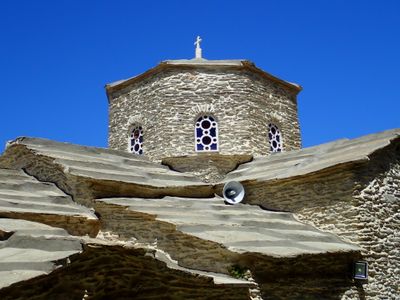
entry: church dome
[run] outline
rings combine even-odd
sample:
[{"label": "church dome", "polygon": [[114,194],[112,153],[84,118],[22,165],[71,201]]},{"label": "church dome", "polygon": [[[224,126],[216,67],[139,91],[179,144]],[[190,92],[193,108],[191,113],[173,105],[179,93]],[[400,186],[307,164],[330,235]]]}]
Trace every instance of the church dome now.
[{"label": "church dome", "polygon": [[167,60],[138,76],[106,85],[106,89],[109,101],[109,148],[123,150],[139,155],[144,154],[156,162],[171,157],[203,157],[207,155],[216,156],[263,156],[269,153],[300,149],[301,141],[297,110],[297,95],[302,88],[297,85],[284,81],[256,67],[252,62],[245,60],[207,60],[199,57],[191,60]]}]

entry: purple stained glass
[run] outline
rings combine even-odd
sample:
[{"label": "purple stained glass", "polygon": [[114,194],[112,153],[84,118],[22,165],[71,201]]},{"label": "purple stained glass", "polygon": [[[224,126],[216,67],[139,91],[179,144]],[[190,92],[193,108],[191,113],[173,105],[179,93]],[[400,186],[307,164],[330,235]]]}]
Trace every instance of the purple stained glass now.
[{"label": "purple stained glass", "polygon": [[211,144],[212,141],[210,137],[208,136],[203,136],[202,138],[202,142],[204,145],[208,145]]},{"label": "purple stained glass", "polygon": [[207,120],[204,120],[201,124],[202,128],[207,129],[211,127],[211,122]]}]

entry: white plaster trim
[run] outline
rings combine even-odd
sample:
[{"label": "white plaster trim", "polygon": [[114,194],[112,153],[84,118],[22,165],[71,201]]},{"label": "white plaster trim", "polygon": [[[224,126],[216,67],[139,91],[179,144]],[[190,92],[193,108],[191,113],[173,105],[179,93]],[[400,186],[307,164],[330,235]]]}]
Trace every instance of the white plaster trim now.
[{"label": "white plaster trim", "polygon": [[[191,107],[191,111],[195,114],[205,113],[208,114],[213,113],[215,112],[215,108],[213,104],[197,104]],[[213,117],[215,116],[210,115]]]}]

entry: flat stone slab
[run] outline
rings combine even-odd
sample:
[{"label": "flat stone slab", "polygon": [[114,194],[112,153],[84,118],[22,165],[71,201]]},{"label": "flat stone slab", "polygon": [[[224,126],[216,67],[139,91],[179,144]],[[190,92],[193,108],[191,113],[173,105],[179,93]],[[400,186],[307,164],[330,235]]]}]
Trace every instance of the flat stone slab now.
[{"label": "flat stone slab", "polygon": [[63,260],[74,254],[81,252],[82,249],[80,241],[74,237],[69,235],[64,229],[53,227],[39,223],[22,220],[4,218],[0,218],[0,232],[8,233],[8,238],[4,238],[0,239],[0,289],[15,283],[45,274],[47,274],[57,268],[57,261]]},{"label": "flat stone slab", "polygon": [[266,157],[260,157],[254,158],[251,162],[240,165],[238,169],[228,174],[223,182],[233,181],[265,181],[287,179],[314,173],[323,170],[337,166],[348,164],[360,163],[369,161],[369,156],[377,151],[390,145],[395,140],[400,138],[400,129],[394,129],[368,135],[354,139],[344,139],[324,144],[295,151],[276,153]]},{"label": "flat stone slab", "polygon": [[47,214],[65,215],[70,216],[76,216],[96,220],[98,219],[91,210],[86,207],[73,202],[70,196],[65,194],[52,183],[39,181],[33,177],[28,175],[22,170],[0,169],[0,216],[6,213],[24,213]]},{"label": "flat stone slab", "polygon": [[223,299],[242,300],[249,299],[249,288],[255,284],[246,280],[220,279],[218,285],[214,283],[211,276],[200,275],[178,269],[173,269],[153,256],[146,249],[125,247],[116,245],[94,244],[82,244],[82,253],[70,257],[67,266],[56,270],[47,275],[20,282],[8,287],[0,288],[0,298],[5,300],[18,299],[86,299],[90,298],[99,299],[161,299],[165,295],[171,299]]},{"label": "flat stone slab", "polygon": [[[83,245],[96,248],[100,248],[105,246],[118,248],[125,245],[127,249],[138,249],[139,251],[154,252],[152,259],[159,261],[164,262],[169,270],[175,270],[182,271],[181,276],[188,276],[193,278],[200,276],[212,279],[214,284],[241,287],[250,287],[255,284],[242,279],[237,279],[221,274],[192,270],[181,267],[167,255],[168,254],[155,248],[151,248],[138,244],[131,244],[118,241],[118,243],[112,242],[99,238],[79,237],[71,236],[64,230],[39,223],[16,219],[0,218],[0,290],[15,283],[25,281],[43,275],[48,275],[57,269],[64,267],[70,263],[67,257],[83,252]],[[161,267],[159,273],[166,272]],[[95,260],[96,256],[91,259]]]},{"label": "flat stone slab", "polygon": [[96,202],[122,206],[132,211],[154,216],[156,220],[173,224],[177,231],[225,246],[229,250],[236,253],[246,253],[250,252],[275,257],[292,257],[304,254],[315,254],[354,251],[361,250],[357,246],[343,242],[335,235],[319,231],[313,227],[302,223],[296,220],[291,213],[266,211],[256,206],[243,204],[225,205],[223,198],[218,197],[212,198],[190,198],[166,197],[161,199],[121,198],[97,199]]},{"label": "flat stone slab", "polygon": [[97,233],[100,225],[98,220],[93,211],[86,207],[75,203],[70,196],[61,191],[54,183],[42,182],[33,177],[28,175],[22,170],[0,169],[0,217],[15,218],[41,222],[52,226],[65,228],[69,233],[79,235],[89,234],[93,236]]},{"label": "flat stone slab", "polygon": [[160,197],[168,195],[177,196],[186,196],[205,197],[213,195],[213,186],[204,183],[194,175],[181,173],[171,170],[166,166],[150,161],[145,157],[121,151],[102,148],[88,147],[52,141],[43,139],[22,137],[8,143],[6,150],[0,158],[0,168],[15,169],[22,169],[39,180],[53,182],[66,193],[73,196],[75,201],[91,208],[93,199],[118,196],[141,197]]},{"label": "flat stone slab", "polygon": [[202,185],[201,181],[193,176],[172,171],[167,167],[150,161],[144,157],[120,151],[103,148],[89,147],[36,138],[21,137],[9,143],[7,148],[16,145],[22,145],[36,154],[48,157],[54,160],[54,163],[63,168],[64,172],[75,176],[91,178],[98,180],[107,180],[160,187],[194,185]]}]

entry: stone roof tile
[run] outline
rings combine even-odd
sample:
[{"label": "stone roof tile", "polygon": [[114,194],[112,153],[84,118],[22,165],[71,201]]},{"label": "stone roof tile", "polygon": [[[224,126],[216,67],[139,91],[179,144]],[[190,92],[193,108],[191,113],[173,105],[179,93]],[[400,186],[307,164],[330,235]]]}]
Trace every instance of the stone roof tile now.
[{"label": "stone roof tile", "polygon": [[5,240],[0,242],[0,289],[17,282],[50,273],[57,267],[57,261],[64,259],[74,254],[81,252],[82,248],[79,240],[71,236],[64,230],[39,223],[22,220],[4,218],[0,218],[0,232],[8,232],[12,235]]},{"label": "stone roof tile", "polygon": [[260,68],[256,67],[254,63],[248,60],[244,60],[240,59],[236,60],[209,60],[201,58],[202,59],[191,59],[171,60],[167,60],[162,62],[156,66],[139,75],[122,80],[120,80],[110,83],[105,86],[107,93],[109,94],[114,91],[118,90],[127,86],[137,81],[143,80],[145,78],[149,76],[159,72],[167,68],[192,67],[205,67],[209,68],[216,67],[233,67],[245,69],[249,70],[253,72],[257,73],[263,77],[276,82],[284,86],[297,92],[297,93],[303,89],[300,85],[283,80],[266,72]]},{"label": "stone roof tile", "polygon": [[377,151],[386,147],[391,144],[394,140],[399,140],[400,136],[400,129],[394,129],[368,135],[354,139],[344,139],[316,146],[288,152],[276,153],[266,157],[258,157],[253,159],[253,161],[240,165],[237,170],[233,171],[227,175],[224,181],[263,181],[287,179],[314,173],[330,168],[346,164],[352,164],[365,162],[369,161],[369,156]]},{"label": "stone roof tile", "polygon": [[[310,254],[355,251],[360,251],[359,247],[342,241],[335,235],[320,231],[309,225],[304,224],[296,220],[291,213],[266,211],[256,206],[244,204],[226,205],[223,198],[218,197],[205,199],[195,198],[166,197],[161,199],[121,198],[97,199],[98,202],[126,207],[132,211],[155,216],[155,220],[170,223],[176,226],[177,231],[205,240],[221,244],[233,252],[240,253],[246,253],[253,252],[272,257],[289,257],[306,254]],[[147,220],[150,218],[142,217]]]}]

